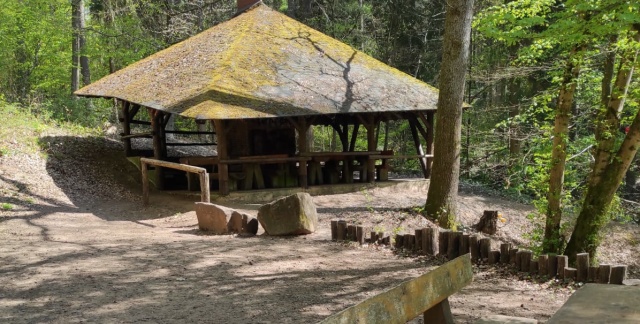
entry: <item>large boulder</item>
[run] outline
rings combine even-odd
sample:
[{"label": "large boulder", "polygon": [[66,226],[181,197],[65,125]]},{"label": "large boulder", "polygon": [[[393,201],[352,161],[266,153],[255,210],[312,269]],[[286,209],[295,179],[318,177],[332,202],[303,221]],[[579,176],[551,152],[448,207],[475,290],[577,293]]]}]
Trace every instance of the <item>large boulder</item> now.
[{"label": "large boulder", "polygon": [[268,204],[261,206],[259,209],[257,218],[267,234],[276,236],[283,235],[296,235],[309,234],[315,232],[318,223],[316,207],[311,196],[307,193],[299,193],[282,198]]},{"label": "large boulder", "polygon": [[235,211],[232,209],[210,203],[200,202],[195,202],[195,209],[198,221],[198,225],[201,230],[213,232],[215,234],[227,234],[229,231],[228,224],[232,215]]}]

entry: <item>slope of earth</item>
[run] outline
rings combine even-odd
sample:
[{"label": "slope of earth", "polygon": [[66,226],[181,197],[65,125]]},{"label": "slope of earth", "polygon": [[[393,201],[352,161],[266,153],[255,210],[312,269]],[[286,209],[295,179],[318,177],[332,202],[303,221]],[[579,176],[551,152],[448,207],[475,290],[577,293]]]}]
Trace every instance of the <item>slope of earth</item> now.
[{"label": "slope of earth", "polygon": [[[330,241],[329,223],[332,219],[343,218],[389,233],[407,231],[426,225],[427,220],[405,210],[423,203],[427,192],[415,191],[397,192],[392,189],[377,189],[348,194],[313,197],[319,211],[320,229],[314,234],[298,237],[276,238],[260,233],[255,237],[205,235],[198,230],[191,197],[153,193],[151,207],[141,208],[138,173],[123,157],[120,143],[103,137],[70,136],[58,130],[47,130],[37,134],[40,153],[26,152],[16,147],[20,133],[6,145],[14,152],[0,157],[0,285],[0,322],[21,323],[44,322],[59,323],[82,322],[195,322],[230,323],[305,323],[314,322],[366,298],[425,272],[444,261],[438,258],[408,257],[396,254],[384,247],[341,244]],[[451,298],[453,312],[459,322],[471,322],[483,315],[504,314],[545,320],[563,304],[575,288],[550,281],[540,283],[522,279],[503,268],[476,267],[473,283]],[[527,242],[522,236],[533,228],[525,216],[532,211],[531,207],[494,196],[474,193],[478,188],[467,188],[461,193],[461,224],[469,229],[485,209],[501,210],[507,220],[495,239],[521,244]],[[638,276],[638,226],[614,224],[610,227],[619,241],[605,241],[602,261],[631,263],[633,276]],[[257,213],[257,205],[233,206],[253,215]]]}]

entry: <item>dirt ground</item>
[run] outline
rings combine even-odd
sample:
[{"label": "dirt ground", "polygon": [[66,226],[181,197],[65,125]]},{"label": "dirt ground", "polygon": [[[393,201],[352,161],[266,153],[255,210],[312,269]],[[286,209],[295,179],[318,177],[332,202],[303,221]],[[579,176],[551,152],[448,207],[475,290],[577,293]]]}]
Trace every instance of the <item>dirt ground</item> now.
[{"label": "dirt ground", "polygon": [[[387,233],[408,231],[426,225],[427,220],[406,210],[423,204],[427,192],[382,188],[338,195],[313,197],[319,212],[319,230],[314,234],[296,237],[271,237],[260,232],[256,237],[206,235],[198,230],[191,197],[154,193],[149,208],[141,207],[138,174],[122,156],[119,143],[101,138],[52,135],[41,139],[40,145],[46,155],[13,155],[0,158],[0,322],[14,323],[135,322],[249,323],[312,323],[441,264],[443,259],[397,255],[389,248],[330,242],[330,220],[341,218]],[[550,281],[541,282],[517,276],[508,269],[478,266],[474,270],[474,282],[449,299],[456,321],[465,323],[493,313],[547,320],[578,286]],[[526,218],[533,208],[485,192],[481,189],[467,186],[462,189],[460,203],[460,223],[467,230],[486,209],[500,210],[506,220],[494,239],[517,244],[527,244],[524,235],[534,228]],[[600,262],[630,264],[630,277],[639,278],[640,230],[636,225],[615,223],[607,229],[612,233],[603,244]],[[230,205],[251,215],[257,215],[257,204]]]}]

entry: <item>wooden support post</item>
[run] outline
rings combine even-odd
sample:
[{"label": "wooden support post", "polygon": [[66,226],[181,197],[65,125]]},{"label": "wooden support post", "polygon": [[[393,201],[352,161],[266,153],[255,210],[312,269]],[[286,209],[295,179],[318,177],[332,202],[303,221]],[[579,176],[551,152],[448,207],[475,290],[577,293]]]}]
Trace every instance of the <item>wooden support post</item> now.
[{"label": "wooden support post", "polygon": [[332,241],[336,241],[337,239],[337,235],[338,221],[336,220],[332,220],[331,223],[331,237]]},{"label": "wooden support post", "polygon": [[344,241],[346,237],[347,224],[346,221],[342,220],[339,220],[337,226],[337,240],[340,241]]},{"label": "wooden support post", "polygon": [[598,274],[598,278],[597,282],[601,284],[607,284],[610,282],[611,270],[611,265],[605,264],[601,264],[599,267]]},{"label": "wooden support post", "polygon": [[469,245],[471,257],[472,262],[477,262],[480,258],[480,254],[479,237],[476,235],[471,235],[469,241]]},{"label": "wooden support post", "polygon": [[199,175],[200,186],[201,192],[201,202],[205,202],[209,203],[210,201],[210,191],[209,174],[205,171],[206,172],[201,172]]},{"label": "wooden support post", "polygon": [[500,263],[504,264],[508,264],[509,262],[509,251],[511,248],[511,244],[509,243],[502,243],[500,246]]},{"label": "wooden support post", "polygon": [[132,145],[131,138],[127,137],[131,135],[131,123],[130,108],[131,104],[127,101],[122,101],[121,115],[122,119],[123,137],[123,141],[125,148],[125,154],[128,158],[133,155],[132,150]]},{"label": "wooden support post", "polygon": [[364,242],[364,227],[362,226],[356,226],[356,240],[361,246]]},{"label": "wooden support post", "polygon": [[[308,151],[308,141],[307,134],[309,130],[310,125],[308,125],[307,120],[303,117],[299,117],[297,125],[298,135],[298,150],[300,154],[307,153]],[[303,188],[308,188],[308,169],[307,162],[301,160],[298,167],[299,185]]]},{"label": "wooden support post", "polygon": [[563,255],[558,255],[557,257],[556,255],[557,263],[557,274],[559,279],[564,279],[565,271],[565,269],[568,265],[568,257]]},{"label": "wooden support post", "polygon": [[627,266],[625,265],[618,265],[611,267],[610,285],[611,284],[613,284],[622,285],[624,280],[626,279],[627,271]]},{"label": "wooden support post", "polygon": [[554,278],[557,274],[557,263],[558,265],[557,259],[557,255],[553,254],[549,254],[548,257],[548,262],[547,271],[548,277],[549,279]]},{"label": "wooden support post", "polygon": [[589,265],[589,254],[587,253],[580,253],[576,255],[577,259],[577,267],[576,265],[577,271],[577,276],[576,280],[579,282],[586,282],[588,277]]},{"label": "wooden support post", "polygon": [[447,248],[447,256],[451,261],[459,256],[460,243],[460,240],[462,236],[462,232],[454,231],[456,232],[450,232],[449,236],[449,240]]},{"label": "wooden support post", "polygon": [[539,266],[538,270],[538,274],[542,276],[548,276],[548,259],[549,259],[548,255],[544,254],[546,255],[540,255],[538,258],[538,266]]},{"label": "wooden support post", "polygon": [[[224,120],[219,120],[213,120],[213,121],[217,138],[217,151],[219,160],[224,160],[228,159],[228,145],[226,124]],[[222,163],[218,163],[218,172],[219,190],[220,194],[224,196],[229,194],[229,179],[228,164]]]},{"label": "wooden support post", "polygon": [[[151,118],[151,125],[153,133],[153,145],[154,159],[159,160],[164,160],[165,156],[163,156],[163,143],[162,145],[163,138],[163,127],[162,122],[163,118],[163,114],[161,111],[149,108],[148,107],[148,111]],[[160,190],[164,190],[164,172],[161,166],[155,166],[156,187]]]},{"label": "wooden support post", "polygon": [[[426,155],[433,155],[434,137],[434,117],[435,111],[430,111],[426,113],[426,121],[425,126],[427,127],[426,148]],[[432,165],[432,158],[427,158],[427,178],[429,178],[431,173]]]},{"label": "wooden support post", "polygon": [[149,189],[148,172],[148,168],[146,163],[141,163],[142,182],[143,194],[143,205],[148,207],[149,203]]},{"label": "wooden support post", "polygon": [[484,261],[484,259],[488,259],[491,248],[491,239],[489,238],[482,238],[480,241],[480,256]]},{"label": "wooden support post", "polygon": [[[416,150],[419,156],[424,156],[425,154],[417,132],[416,119],[413,117],[409,119],[409,123],[411,132]],[[425,157],[420,157],[419,160],[425,179],[429,178],[429,174],[427,170],[427,161]]]},{"label": "wooden support post", "polygon": [[451,312],[449,303],[447,298],[442,301],[429,309],[423,313],[423,323],[454,324],[452,313]]},{"label": "wooden support post", "polygon": [[[368,151],[377,151],[377,140],[375,128],[376,123],[373,115],[366,117],[366,124],[364,125],[367,131],[367,141]],[[369,183],[375,183],[375,160],[371,159],[366,160],[367,165],[366,176]]]}]

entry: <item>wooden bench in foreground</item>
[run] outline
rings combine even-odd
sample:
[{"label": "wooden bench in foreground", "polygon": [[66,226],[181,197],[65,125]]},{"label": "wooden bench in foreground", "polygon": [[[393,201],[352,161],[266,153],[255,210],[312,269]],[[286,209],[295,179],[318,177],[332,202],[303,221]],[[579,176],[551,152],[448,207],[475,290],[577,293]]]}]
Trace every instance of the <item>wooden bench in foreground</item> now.
[{"label": "wooden bench in foreground", "polygon": [[472,268],[470,257],[467,253],[417,278],[405,282],[391,289],[379,294],[329,317],[319,323],[321,324],[354,323],[404,323],[424,314],[424,323],[453,323],[448,301],[448,297],[461,289],[472,281]]},{"label": "wooden bench in foreground", "polygon": [[601,323],[640,323],[640,286],[609,285],[603,284],[588,283],[583,287],[577,290],[568,300],[550,319],[547,323],[566,324]]}]

